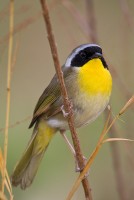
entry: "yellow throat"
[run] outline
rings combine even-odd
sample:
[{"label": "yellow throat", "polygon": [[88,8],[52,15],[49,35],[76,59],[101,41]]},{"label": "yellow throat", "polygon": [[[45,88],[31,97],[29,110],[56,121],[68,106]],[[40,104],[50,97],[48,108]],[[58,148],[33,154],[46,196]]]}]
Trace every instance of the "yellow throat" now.
[{"label": "yellow throat", "polygon": [[80,90],[88,95],[88,94],[91,95],[101,94],[105,96],[106,94],[106,96],[111,94],[112,84],[112,78],[108,69],[104,67],[100,59],[98,58],[94,59],[93,59],[87,62],[86,64],[79,68],[78,79],[78,83]]}]

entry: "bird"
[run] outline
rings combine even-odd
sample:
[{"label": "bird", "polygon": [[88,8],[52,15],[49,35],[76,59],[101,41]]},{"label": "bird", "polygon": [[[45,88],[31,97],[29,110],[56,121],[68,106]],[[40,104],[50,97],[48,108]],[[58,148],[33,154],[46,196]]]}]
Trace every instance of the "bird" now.
[{"label": "bird", "polygon": [[[89,124],[97,118],[105,109],[108,106],[111,94],[112,88],[112,77],[108,65],[105,60],[103,54],[102,49],[99,45],[95,44],[91,44],[87,43],[79,46],[74,49],[67,58],[64,64],[61,68],[68,96],[73,108],[74,122],[75,128],[79,128],[82,126]],[[49,84],[43,92],[38,101],[36,105],[33,113],[33,117],[29,127],[30,128],[34,126],[32,135],[26,149],[23,154],[20,160],[15,167],[11,177],[12,186],[16,186],[20,185],[21,189],[25,189],[30,186],[33,181],[38,169],[45,152],[51,140],[58,131],[64,131],[69,129],[67,118],[64,115],[63,108],[63,102],[58,78],[56,73]]]}]

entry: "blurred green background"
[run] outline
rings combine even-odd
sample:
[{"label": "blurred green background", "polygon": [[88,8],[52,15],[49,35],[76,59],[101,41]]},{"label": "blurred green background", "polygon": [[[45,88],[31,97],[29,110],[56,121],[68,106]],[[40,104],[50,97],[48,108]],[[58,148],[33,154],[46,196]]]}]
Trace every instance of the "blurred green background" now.
[{"label": "blurred green background", "polygon": [[[41,10],[40,1],[25,0],[21,1],[15,1],[15,19],[14,42],[14,51],[16,55],[16,63],[12,70],[11,91],[11,102],[10,125],[20,121],[32,115],[34,107],[39,97],[48,84],[55,72],[48,42],[44,21],[41,15]],[[93,3],[94,8],[97,34],[99,43],[103,49],[113,77],[113,91],[111,101],[114,116],[128,99],[134,91],[134,1],[115,0],[111,1],[101,0],[94,0]],[[78,174],[74,172],[74,161],[70,151],[59,134],[57,134],[51,143],[42,162],[37,175],[31,187],[24,191],[19,188],[13,188],[14,200],[44,200],[60,200],[65,199],[73,184]],[[125,186],[126,200],[134,200],[134,143],[127,143],[119,142],[115,145],[119,150],[119,159],[120,165],[114,168],[113,161],[114,160],[112,151],[114,144],[105,143],[97,156],[90,170],[89,177],[91,187],[94,200],[117,200],[121,199],[118,191],[115,168],[122,172]],[[49,0],[48,2],[52,23],[61,63],[62,65],[66,58],[73,48],[83,43],[92,42],[88,30],[88,10],[86,1],[78,0]],[[9,22],[9,1],[0,0],[0,129],[5,126],[6,98],[7,63],[8,59],[8,44]],[[29,119],[9,129],[9,138],[7,166],[9,174],[11,174],[16,163],[20,158],[24,150],[33,130],[27,128],[31,120]],[[88,158],[93,150],[96,144],[104,124],[104,117],[102,114],[94,123],[78,130],[82,150],[84,155]],[[117,121],[117,137],[122,137],[134,139],[134,116],[133,112],[134,108],[133,106],[121,119]],[[84,188],[80,187],[73,198],[75,200],[84,200],[83,189]],[[0,146],[3,150],[3,130],[0,133]],[[69,131],[67,136],[71,139]]]}]

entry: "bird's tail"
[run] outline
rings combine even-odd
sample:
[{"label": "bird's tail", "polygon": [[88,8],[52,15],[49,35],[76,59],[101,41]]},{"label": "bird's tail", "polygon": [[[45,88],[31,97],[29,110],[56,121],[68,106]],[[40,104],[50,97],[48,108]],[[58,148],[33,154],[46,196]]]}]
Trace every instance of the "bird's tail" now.
[{"label": "bird's tail", "polygon": [[23,190],[24,189],[29,186],[32,182],[35,176],[38,169],[39,165],[46,150],[49,144],[51,139],[55,133],[56,131],[56,129],[50,127],[43,121],[41,121],[37,124],[31,139],[26,150],[23,155],[21,159],[17,164],[12,175],[11,180],[13,185],[16,186],[20,184],[20,186]]}]

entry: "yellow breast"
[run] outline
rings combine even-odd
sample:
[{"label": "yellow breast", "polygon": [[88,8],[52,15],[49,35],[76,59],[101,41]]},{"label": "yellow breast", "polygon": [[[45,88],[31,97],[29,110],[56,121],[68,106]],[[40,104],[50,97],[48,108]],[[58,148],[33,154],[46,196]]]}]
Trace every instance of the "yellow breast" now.
[{"label": "yellow breast", "polygon": [[91,95],[101,94],[105,96],[106,94],[106,96],[111,94],[112,84],[112,79],[109,70],[105,68],[104,67],[100,59],[98,58],[96,59],[91,60],[88,62],[83,66],[79,68],[78,77],[78,83],[80,91],[85,93],[88,95],[93,96]]}]

